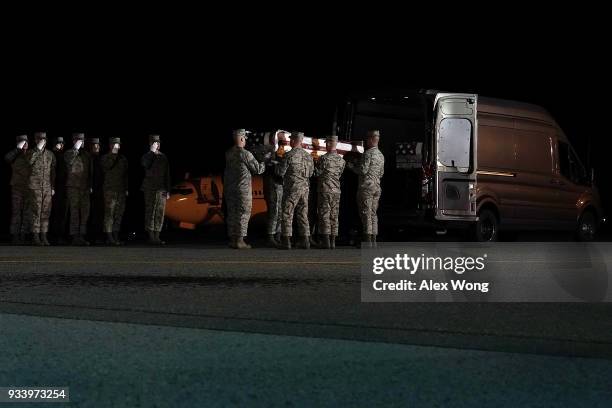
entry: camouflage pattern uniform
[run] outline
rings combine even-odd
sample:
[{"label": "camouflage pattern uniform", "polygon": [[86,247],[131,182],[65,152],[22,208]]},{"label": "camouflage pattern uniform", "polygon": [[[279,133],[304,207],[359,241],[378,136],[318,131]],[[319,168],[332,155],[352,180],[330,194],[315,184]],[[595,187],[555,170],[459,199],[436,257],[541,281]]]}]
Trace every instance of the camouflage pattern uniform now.
[{"label": "camouflage pattern uniform", "polygon": [[[26,157],[26,152],[16,147],[5,155],[5,161],[12,167],[12,173],[10,182],[11,188],[12,213],[11,218],[10,233],[14,236],[19,236],[19,240],[23,240],[23,235],[30,231],[30,227],[27,223],[28,215],[28,183],[30,172],[30,167]],[[23,141],[27,141],[27,135],[17,136],[17,142]]]},{"label": "camouflage pattern uniform", "polygon": [[[167,158],[161,151],[157,154],[149,151],[141,158],[141,163],[145,170],[145,176],[141,188],[144,194],[145,204],[145,221],[144,226],[146,231],[152,233],[159,233],[163,227],[166,198],[170,190],[170,176],[169,163]],[[158,135],[150,135],[150,143],[161,141]]]},{"label": "camouflage pattern uniform", "polygon": [[[104,233],[120,232],[126,201],[126,193],[128,190],[128,162],[125,156],[121,154],[109,153],[101,157],[101,164],[104,177],[103,189],[105,206],[104,211]],[[115,143],[121,143],[116,139],[111,139],[111,145]]]},{"label": "camouflage pattern uniform", "polygon": [[[294,212],[296,215],[296,222],[302,236],[309,238],[310,234],[308,216],[308,206],[310,178],[313,174],[314,170],[314,163],[310,154],[304,150],[300,145],[285,153],[282,161],[277,170],[277,175],[283,178],[282,219],[282,224],[281,229],[283,237],[291,237]],[[302,133],[292,133],[291,137],[303,137]]]},{"label": "camouflage pattern uniform", "polygon": [[[91,159],[89,153],[82,148],[78,150],[73,148],[66,151],[64,155],[66,170],[66,184],[68,205],[70,216],[69,234],[73,236],[84,236],[87,232],[87,225],[90,209],[90,195],[92,183],[91,174]],[[79,134],[74,137],[74,140],[84,140],[84,134]]]},{"label": "camouflage pattern uniform", "polygon": [[365,151],[360,161],[355,165],[349,167],[359,176],[357,196],[357,202],[364,235],[378,235],[378,223],[377,212],[381,191],[380,181],[384,173],[384,157],[380,150],[376,147],[372,147]]},{"label": "camouflage pattern uniform", "polygon": [[[56,162],[55,155],[49,150],[44,148],[40,151],[35,145],[33,149],[28,150],[26,156],[30,165],[29,189],[30,191],[30,219],[31,233],[36,234],[47,233],[49,228],[49,219],[51,211],[52,197],[52,193],[55,183],[55,172]],[[44,137],[46,140],[46,135],[38,134],[37,137]]]},{"label": "camouflage pattern uniform", "polygon": [[317,187],[318,195],[317,201],[318,205],[318,233],[325,235],[338,236],[338,223],[339,207],[341,195],[340,179],[345,167],[345,162],[342,157],[335,151],[327,153],[320,158],[315,170],[315,176],[318,176],[318,183]]},{"label": "camouflage pattern uniform", "polygon": [[[266,201],[267,209],[267,235],[280,234],[281,230],[281,208],[283,188],[282,183],[282,178],[276,174],[276,169],[277,165],[271,161],[267,161],[263,179],[264,196]],[[274,145],[261,145],[253,150],[253,154],[258,162],[266,162],[266,154],[274,156],[276,152]]]},{"label": "camouflage pattern uniform", "polygon": [[251,216],[252,202],[253,198],[252,193],[252,174],[262,174],[265,170],[265,164],[258,162],[251,152],[239,146],[232,146],[225,154],[225,159],[226,163],[224,175],[224,198],[227,208],[227,218],[226,222],[228,230],[229,237],[247,237],[248,225]]},{"label": "camouflage pattern uniform", "polygon": [[66,167],[64,159],[64,149],[58,150],[55,145],[59,143],[64,144],[64,140],[62,136],[55,139],[55,143],[52,150],[56,159],[56,174],[55,193],[52,200],[52,207],[50,220],[52,233],[56,238],[61,239],[66,232],[66,224],[68,216],[68,207],[66,197]]},{"label": "camouflage pattern uniform", "polygon": [[99,138],[90,138],[88,141],[89,147],[88,151],[91,159],[91,165],[92,193],[90,196],[90,214],[88,222],[88,232],[93,242],[95,242],[99,237],[103,229],[104,223],[104,214],[105,202],[103,188],[104,180],[100,151],[96,152],[92,149],[94,145],[100,145],[100,141]]}]

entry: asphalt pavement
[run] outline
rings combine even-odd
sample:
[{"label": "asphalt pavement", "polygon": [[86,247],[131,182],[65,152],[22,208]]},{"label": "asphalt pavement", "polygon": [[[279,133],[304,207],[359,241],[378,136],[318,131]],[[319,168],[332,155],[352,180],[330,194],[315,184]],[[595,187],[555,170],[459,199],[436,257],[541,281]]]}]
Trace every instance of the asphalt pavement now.
[{"label": "asphalt pavement", "polygon": [[[462,398],[463,402],[501,401],[503,384],[509,384],[505,391],[525,401],[539,389],[545,390],[540,403],[579,400],[566,398],[557,390],[573,390],[592,406],[609,400],[612,377],[612,305],[603,303],[362,303],[360,297],[359,250],[344,247],[334,251],[257,249],[237,252],[220,245],[190,246],[156,248],[132,246],[122,248],[98,247],[0,247],[0,340],[4,353],[0,362],[0,384],[37,384],[36,378],[70,381],[68,366],[72,350],[86,373],[74,380],[83,398],[96,388],[109,391],[118,379],[132,378],[142,365],[155,372],[127,382],[132,386],[118,393],[118,398],[140,398],[156,380],[182,385],[191,398],[199,385],[222,406],[255,403],[270,405],[335,403],[340,396],[348,402],[434,402],[445,406],[445,398]],[[237,379],[241,371],[246,377],[243,385],[251,391],[232,400],[227,393],[242,383]],[[110,372],[83,365],[90,359]],[[67,361],[58,365],[47,362],[65,356]],[[380,391],[388,379],[391,394]],[[435,389],[445,380],[448,388]],[[111,352],[119,354],[107,362]],[[181,376],[183,365],[188,377]]]}]

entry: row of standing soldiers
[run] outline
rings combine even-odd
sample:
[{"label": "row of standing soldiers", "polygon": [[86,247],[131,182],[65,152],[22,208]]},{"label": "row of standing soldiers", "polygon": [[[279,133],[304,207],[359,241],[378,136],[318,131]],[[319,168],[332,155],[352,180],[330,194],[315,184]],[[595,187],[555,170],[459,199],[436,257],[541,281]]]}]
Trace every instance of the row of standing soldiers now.
[{"label": "row of standing soldiers", "polygon": [[[65,150],[64,137],[57,137],[51,150],[47,149],[47,137],[45,132],[36,132],[34,136],[35,147],[29,148],[27,134],[16,137],[16,148],[5,154],[5,161],[12,167],[11,186],[12,212],[10,230],[14,244],[25,244],[27,236],[31,234],[31,244],[41,246],[49,246],[48,235],[50,223],[59,243],[66,241],[62,239],[68,231],[71,244],[81,246],[90,245],[86,239],[88,228],[101,229],[106,235],[105,243],[109,245],[121,245],[119,234],[128,195],[128,162],[125,156],[120,154],[121,138],[109,138],[109,153],[100,155],[100,142],[98,138],[90,138],[85,147],[85,134],[76,132],[72,136],[72,148]],[[142,158],[141,162],[145,170],[145,176],[142,185],[145,201],[145,228],[149,235],[149,243],[158,245],[163,244],[159,236],[163,222],[165,205],[170,189],[170,176],[167,158],[160,150],[161,141],[159,135],[150,135],[149,140],[149,151]]]},{"label": "row of standing soldiers", "polygon": [[[227,225],[231,248],[246,249],[251,247],[243,239],[247,236],[248,224],[251,215],[252,197],[251,175],[264,173],[264,192],[268,208],[268,245],[291,250],[294,218],[299,235],[294,239],[296,248],[309,249],[312,242],[325,249],[333,249],[338,232],[338,221],[341,192],[340,178],[346,166],[358,175],[357,203],[363,231],[362,244],[367,247],[375,246],[378,229],[377,209],[381,193],[381,181],[384,171],[384,156],[378,148],[380,133],[377,129],[368,132],[366,150],[358,161],[346,161],[336,150],[338,140],[336,136],[326,138],[326,153],[315,163],[312,157],[302,146],[304,136],[303,132],[291,132],[290,137],[291,150],[279,158],[276,154],[274,145],[264,145],[254,150],[254,154],[245,149],[247,134],[243,128],[233,132],[234,146],[225,153],[226,165],[224,177],[224,198],[227,208]],[[310,179],[313,175],[317,176],[317,228],[320,242],[312,241],[308,213]]]}]

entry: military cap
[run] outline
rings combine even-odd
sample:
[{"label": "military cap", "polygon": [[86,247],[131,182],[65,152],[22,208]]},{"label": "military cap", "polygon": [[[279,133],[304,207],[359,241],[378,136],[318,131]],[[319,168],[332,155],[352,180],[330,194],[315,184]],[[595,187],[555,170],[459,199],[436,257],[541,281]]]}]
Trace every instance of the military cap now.
[{"label": "military cap", "polygon": [[247,138],[247,133],[245,129],[237,129],[233,131],[233,137],[243,137]]},{"label": "military cap", "polygon": [[72,135],[72,139],[75,140],[84,140],[85,138],[85,134],[83,133],[73,133]]},{"label": "military cap", "polygon": [[327,136],[325,140],[327,141],[325,142],[338,142],[338,137],[335,135],[330,135],[332,136]]},{"label": "military cap", "polygon": [[55,144],[62,143],[63,145],[64,141],[64,138],[60,136],[54,139],[55,143]]},{"label": "military cap", "polygon": [[367,132],[367,136],[370,137],[380,137],[380,131],[378,130],[370,130]]},{"label": "military cap", "polygon": [[109,138],[109,144],[121,144],[121,141],[119,137],[111,137],[113,138]]},{"label": "military cap", "polygon": [[149,143],[160,142],[161,142],[160,135],[156,134],[152,134],[150,135],[149,136]]},{"label": "military cap", "polygon": [[35,138],[38,139],[47,139],[46,132],[35,132],[34,135]]},{"label": "military cap", "polygon": [[295,131],[291,133],[290,138],[293,139],[302,139],[304,138],[304,134],[303,132],[299,132]]},{"label": "military cap", "polygon": [[89,138],[89,143],[94,144],[100,144],[100,142],[99,138]]},{"label": "military cap", "polygon": [[28,139],[27,135],[23,134],[25,135],[20,135],[16,137],[16,140],[17,142],[26,141],[27,143]]}]

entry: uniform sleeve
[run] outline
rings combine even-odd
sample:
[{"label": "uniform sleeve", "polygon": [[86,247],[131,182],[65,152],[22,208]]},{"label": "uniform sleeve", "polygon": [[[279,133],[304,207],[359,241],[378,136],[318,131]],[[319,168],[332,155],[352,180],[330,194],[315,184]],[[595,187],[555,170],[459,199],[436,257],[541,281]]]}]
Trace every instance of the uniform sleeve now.
[{"label": "uniform sleeve", "polygon": [[361,175],[365,175],[368,174],[371,164],[371,155],[366,153],[364,153],[362,158],[361,159],[361,160],[355,168],[354,170],[357,174]]},{"label": "uniform sleeve", "polygon": [[314,161],[311,155],[308,154],[308,156],[306,160],[307,166],[306,172],[307,174],[305,175],[309,178],[312,177],[312,176],[314,172]]},{"label": "uniform sleeve", "polygon": [[103,173],[105,173],[109,171],[113,166],[113,161],[111,156],[107,154],[101,158],[101,166]]},{"label": "uniform sleeve", "polygon": [[315,166],[314,172],[314,176],[321,176],[323,173],[325,166],[325,164],[326,160],[324,155],[318,162]]},{"label": "uniform sleeve", "polygon": [[56,171],[57,161],[55,155],[52,153],[50,153],[51,160],[50,179],[51,186],[54,188],[55,187],[56,177]]},{"label": "uniform sleeve", "polygon": [[66,170],[69,172],[72,167],[73,163],[76,158],[78,153],[73,149],[67,150],[64,156]]},{"label": "uniform sleeve", "polygon": [[146,169],[150,169],[155,159],[155,154],[151,152],[146,152],[142,157],[141,162],[142,166]]},{"label": "uniform sleeve", "polygon": [[280,177],[284,177],[288,169],[289,163],[289,159],[288,155],[285,154],[282,159],[279,165],[276,166],[276,175]]},{"label": "uniform sleeve", "polygon": [[[37,162],[40,156],[41,152],[40,153],[37,149],[32,149],[27,152],[26,156],[29,164],[32,166]],[[43,154],[44,152],[44,151],[42,152]]]},{"label": "uniform sleeve", "polygon": [[16,148],[8,152],[4,157],[5,161],[9,164],[12,164],[18,156],[20,152],[21,149]]},{"label": "uniform sleeve", "polygon": [[248,151],[244,150],[242,157],[243,157],[243,161],[251,173],[252,174],[262,174],[265,170],[265,164],[262,162],[258,162],[254,155]]}]

